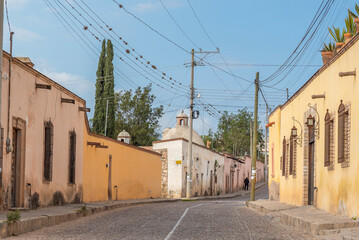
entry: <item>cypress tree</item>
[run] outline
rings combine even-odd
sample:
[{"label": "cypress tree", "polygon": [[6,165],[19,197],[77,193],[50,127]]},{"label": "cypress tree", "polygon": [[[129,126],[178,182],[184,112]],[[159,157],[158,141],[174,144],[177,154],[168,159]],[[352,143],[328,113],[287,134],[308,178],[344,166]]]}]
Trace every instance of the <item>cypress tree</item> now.
[{"label": "cypress tree", "polygon": [[116,108],[115,105],[114,76],[113,57],[114,57],[113,50],[113,45],[110,39],[107,42],[106,55],[105,68],[105,78],[106,80],[104,86],[104,96],[106,100],[105,101],[105,115],[106,113],[106,101],[107,99],[109,101],[108,104],[108,108],[107,129],[107,136],[112,138],[116,138],[115,127],[115,112]]},{"label": "cypress tree", "polygon": [[106,109],[106,100],[104,100],[104,93],[105,77],[105,73],[106,51],[106,42],[107,41],[103,40],[102,45],[102,49],[98,64],[98,69],[96,73],[97,77],[96,81],[95,106],[95,110],[93,119],[93,123],[92,130],[96,133],[100,134],[104,134],[104,130]]}]

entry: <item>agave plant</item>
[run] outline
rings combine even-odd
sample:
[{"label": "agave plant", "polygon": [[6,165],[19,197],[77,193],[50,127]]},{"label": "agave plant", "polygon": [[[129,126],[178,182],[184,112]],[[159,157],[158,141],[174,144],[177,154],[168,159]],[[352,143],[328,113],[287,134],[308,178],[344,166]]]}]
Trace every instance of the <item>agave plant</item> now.
[{"label": "agave plant", "polygon": [[356,29],[353,16],[350,14],[348,14],[348,16],[345,20],[346,29],[346,33],[350,33],[351,35],[355,35],[356,31]]},{"label": "agave plant", "polygon": [[342,31],[341,32],[340,28],[335,28],[333,25],[332,29],[330,28],[328,28],[329,32],[333,39],[336,43],[340,43],[344,42],[344,34],[346,33],[346,29],[344,27]]},{"label": "agave plant", "polygon": [[356,13],[353,12],[348,9],[349,15],[350,15],[354,18],[358,18],[359,14],[359,7],[356,3],[355,8]]},{"label": "agave plant", "polygon": [[324,44],[323,49],[322,51],[325,52],[333,52],[335,49],[335,44],[330,42],[329,44]]}]

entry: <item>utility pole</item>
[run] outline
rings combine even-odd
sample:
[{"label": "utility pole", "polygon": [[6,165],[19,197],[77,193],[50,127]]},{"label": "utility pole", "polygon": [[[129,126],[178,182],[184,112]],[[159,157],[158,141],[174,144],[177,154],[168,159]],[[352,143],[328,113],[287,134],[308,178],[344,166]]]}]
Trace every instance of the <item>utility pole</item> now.
[{"label": "utility pole", "polygon": [[257,138],[258,118],[258,101],[259,81],[259,72],[256,73],[255,86],[255,95],[254,114],[253,133],[253,140],[252,149],[253,147],[252,153],[253,157],[252,158],[252,173],[251,178],[252,182],[251,189],[251,199],[249,200],[254,201],[255,199],[255,192],[256,174],[256,170],[257,150],[256,152],[257,144]]},{"label": "utility pole", "polygon": [[[1,49],[0,58],[0,128],[2,127],[2,123],[1,119],[2,113],[1,103],[2,95],[2,82],[3,76],[2,72],[3,60],[3,34],[4,16],[4,0],[0,0],[0,51]],[[0,166],[1,168],[3,167],[1,166]]]},{"label": "utility pole", "polygon": [[107,136],[107,128],[108,114],[108,108],[109,100],[107,100],[106,107],[106,111],[105,126],[105,136]]},{"label": "utility pole", "polygon": [[[1,49],[0,56],[0,130],[2,127],[2,120],[1,122],[2,114],[2,100],[1,102],[2,96],[2,84],[3,74],[2,70],[3,62],[3,34],[4,16],[4,0],[0,0],[0,51]],[[3,160],[1,160],[0,163],[0,169],[1,167],[0,175],[2,179],[3,173]],[[0,155],[1,159],[3,159],[3,156],[1,156]],[[3,147],[2,145],[1,147]]]},{"label": "utility pole", "polygon": [[191,198],[192,176],[192,167],[193,163],[192,154],[193,122],[194,94],[194,67],[198,65],[203,66],[204,65],[200,62],[195,62],[195,55],[196,53],[201,54],[206,54],[201,60],[206,56],[209,54],[214,53],[219,53],[219,52],[218,48],[216,52],[210,51],[203,52],[201,49],[199,52],[195,52],[193,48],[190,55],[192,56],[191,63],[191,78],[190,97],[190,101],[189,128],[190,134],[189,132],[188,147],[187,169],[187,173],[186,196],[187,199]]},{"label": "utility pole", "polygon": [[286,88],[287,100],[289,99],[289,92],[288,88]]},{"label": "utility pole", "polygon": [[190,129],[188,145],[188,149],[187,168],[187,179],[186,194],[186,198],[190,198],[191,196],[191,192],[192,172],[192,141],[193,121],[193,115],[192,117],[193,111],[194,89],[194,68],[195,64],[194,59],[194,49],[192,49],[191,53],[192,57],[191,64],[191,78],[190,97],[190,112],[189,117],[190,121],[189,125]]},{"label": "utility pole", "polygon": [[250,119],[250,157],[252,160],[253,155],[252,157],[253,146],[252,148],[253,142],[253,129],[252,124],[253,126],[252,121],[252,119]]},{"label": "utility pole", "polygon": [[[266,126],[265,129],[265,163],[264,170],[265,174],[264,178],[266,182],[267,181],[267,177],[268,175],[267,170],[268,160],[267,156],[268,150],[268,127]],[[265,124],[267,125],[268,121],[268,106],[266,103],[266,122]]]}]

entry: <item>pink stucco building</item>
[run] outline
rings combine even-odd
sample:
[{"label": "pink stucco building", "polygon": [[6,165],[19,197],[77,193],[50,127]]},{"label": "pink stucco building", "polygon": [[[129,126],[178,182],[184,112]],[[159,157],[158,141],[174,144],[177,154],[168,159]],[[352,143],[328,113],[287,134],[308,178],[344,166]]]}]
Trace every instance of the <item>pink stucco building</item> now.
[{"label": "pink stucco building", "polygon": [[4,51],[3,58],[3,69],[1,107],[1,133],[0,164],[1,172],[0,176],[1,198],[1,204],[3,208],[18,207],[28,207],[36,205],[47,205],[52,204],[53,200],[70,202],[82,200],[82,179],[83,169],[82,164],[83,146],[82,142],[83,138],[85,101],[76,95],[34,69],[29,58],[11,58],[9,54]]},{"label": "pink stucco building", "polygon": [[[251,159],[248,155],[240,158],[235,157],[229,154],[225,154],[224,174],[225,192],[228,193],[232,193],[243,189],[244,184],[244,180],[246,177],[251,178]],[[260,161],[256,161],[256,182],[260,182],[264,181],[264,164]]]}]

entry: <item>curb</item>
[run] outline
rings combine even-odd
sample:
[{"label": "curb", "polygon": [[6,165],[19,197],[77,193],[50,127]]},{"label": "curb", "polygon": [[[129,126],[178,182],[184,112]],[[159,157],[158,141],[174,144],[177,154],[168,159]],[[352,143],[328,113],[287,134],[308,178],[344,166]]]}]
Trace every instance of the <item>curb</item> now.
[{"label": "curb", "polygon": [[40,216],[27,219],[21,220],[17,222],[9,224],[4,221],[0,223],[1,235],[2,238],[25,233],[40,229],[46,227],[57,225],[64,222],[76,220],[82,217],[89,216],[94,214],[108,211],[131,206],[143,205],[155,203],[172,202],[176,202],[181,200],[179,199],[157,199],[159,200],[148,201],[113,203],[105,205],[93,207],[87,207],[87,209],[83,211],[74,212],[62,214],[52,215],[51,216],[45,215]]},{"label": "curb", "polygon": [[[250,195],[250,191],[246,191],[248,192],[243,192],[236,194],[228,196],[216,196],[200,197],[194,198],[192,199],[201,200],[213,200],[224,199],[228,199],[238,197],[249,195]],[[260,185],[255,187],[255,191],[256,190],[266,185],[267,184],[263,183]]]}]

